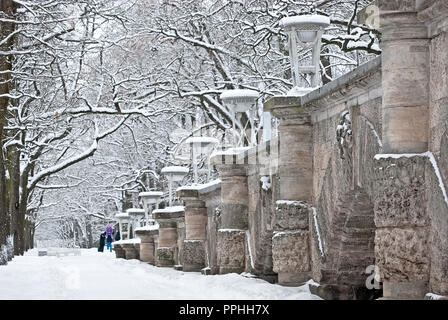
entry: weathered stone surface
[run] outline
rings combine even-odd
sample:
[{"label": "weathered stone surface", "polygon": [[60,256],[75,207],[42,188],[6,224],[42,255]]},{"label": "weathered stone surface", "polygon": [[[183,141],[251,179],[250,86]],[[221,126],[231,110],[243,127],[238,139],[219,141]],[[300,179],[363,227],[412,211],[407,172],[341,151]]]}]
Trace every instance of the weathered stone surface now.
[{"label": "weathered stone surface", "polygon": [[178,221],[177,226],[177,241],[176,245],[177,249],[177,254],[175,257],[175,263],[179,265],[183,265],[183,259],[184,253],[183,255],[184,246],[184,242],[186,234],[186,229],[185,222],[184,218],[180,218]]},{"label": "weathered stone surface", "polygon": [[177,251],[176,248],[172,247],[158,247],[157,250],[156,254],[157,256],[156,265],[162,267],[171,267],[175,265],[175,256]]},{"label": "weathered stone surface", "polygon": [[154,237],[158,235],[159,231],[157,230],[137,230],[135,233],[138,238],[140,238],[142,244],[143,243],[154,243]]},{"label": "weathered stone surface", "polygon": [[[430,216],[431,234],[430,232],[431,264],[431,269],[430,282],[431,292],[441,295],[448,295],[448,218],[448,204],[446,203],[439,184],[440,182],[434,171],[432,165],[428,164],[427,169],[427,177],[429,189],[427,193],[428,195],[428,211]],[[445,172],[448,168],[448,157],[441,156],[437,161],[440,169],[443,181],[447,181]]]},{"label": "weathered stone surface", "polygon": [[186,236],[186,240],[205,240],[206,238],[207,212],[207,210],[205,207],[199,208],[193,208],[187,207],[185,214]]},{"label": "weathered stone surface", "polygon": [[298,273],[311,271],[310,270],[309,233],[306,231],[298,231],[294,232],[281,232],[274,234],[272,242],[273,248],[273,271],[279,273]]},{"label": "weathered stone surface", "polygon": [[375,209],[375,223],[377,227],[383,227],[406,226],[410,225],[417,226],[425,226],[428,222],[428,216],[426,213],[426,195],[424,190],[427,187],[425,181],[425,165],[428,158],[417,156],[409,158],[405,157],[397,159],[390,158],[378,160],[376,165],[375,174],[375,178],[377,193],[374,203]]},{"label": "weathered stone surface", "polygon": [[312,190],[309,186],[313,185],[312,164],[312,129],[309,124],[301,125],[286,125],[282,122],[279,127],[280,137],[280,149],[278,173],[281,181],[280,188],[280,195],[281,199],[308,201],[312,201]]},{"label": "weathered stone surface", "polygon": [[183,271],[196,271],[198,272],[205,267],[206,260],[205,251],[205,245],[203,240],[184,240],[183,249]]},{"label": "weathered stone surface", "polygon": [[218,232],[217,255],[219,268],[219,273],[222,274],[234,272],[239,273],[243,272],[245,268],[245,263],[246,241],[245,231],[240,230],[220,229]]},{"label": "weathered stone surface", "polygon": [[121,245],[114,245],[114,248],[113,248],[115,252],[116,256],[116,258],[121,258],[125,259],[125,252]]},{"label": "weathered stone surface", "polygon": [[162,226],[159,230],[159,246],[162,247],[172,247],[177,246],[177,238],[178,236],[177,231],[177,227],[175,228],[162,228]]},{"label": "weathered stone surface", "polygon": [[388,281],[383,281],[383,296],[382,300],[423,300],[428,290],[427,281],[414,281],[409,281],[404,282]]},{"label": "weathered stone surface", "polygon": [[325,300],[374,300],[382,296],[382,290],[370,290],[364,287],[360,287],[354,288],[352,286],[344,285],[325,284],[321,285],[313,285],[309,285],[310,292],[314,294],[319,296]]},{"label": "weathered stone surface", "polygon": [[140,245],[140,260],[143,262],[147,262],[153,264],[155,263],[154,255],[155,251],[154,243],[153,242],[149,242],[145,243],[142,242]]},{"label": "weathered stone surface", "polygon": [[428,228],[422,227],[418,228],[381,228],[376,231],[375,240],[375,252],[376,264],[380,270],[381,278],[393,282],[420,281],[428,281],[429,276],[430,258],[430,254],[428,244]]},{"label": "weathered stone surface", "polygon": [[278,201],[277,204],[274,216],[274,229],[280,231],[287,230],[308,229],[309,216],[311,209],[307,203],[298,201],[288,202]]},{"label": "weathered stone surface", "polygon": [[415,0],[377,0],[376,2],[378,6],[379,6],[381,10],[400,11],[415,11],[416,8],[415,4]]},{"label": "weathered stone surface", "polygon": [[125,252],[125,259],[129,260],[130,259],[139,259],[139,252],[134,245],[135,244],[123,244],[121,245]]}]

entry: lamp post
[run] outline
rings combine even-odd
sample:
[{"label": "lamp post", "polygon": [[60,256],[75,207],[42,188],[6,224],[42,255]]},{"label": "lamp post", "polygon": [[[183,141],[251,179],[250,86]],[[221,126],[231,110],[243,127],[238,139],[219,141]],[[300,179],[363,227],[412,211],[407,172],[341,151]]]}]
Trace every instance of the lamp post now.
[{"label": "lamp post", "polygon": [[132,221],[133,232],[135,236],[135,229],[139,227],[138,222],[141,220],[139,219],[145,215],[145,210],[143,209],[135,208],[131,208],[126,211]]},{"label": "lamp post", "polygon": [[139,197],[142,199],[145,212],[145,222],[147,227],[149,224],[149,220],[152,219],[152,206],[154,203],[158,209],[158,204],[163,194],[163,192],[155,191],[152,191],[148,192],[143,192],[139,193]]},{"label": "lamp post", "polygon": [[[224,103],[230,107],[232,112],[233,135],[234,143],[234,147],[238,147],[242,146],[244,136],[243,131],[240,135],[240,139],[237,141],[236,132],[236,120],[240,121],[243,113],[249,111],[256,102],[259,96],[258,92],[254,90],[244,89],[236,89],[232,90],[227,90],[223,92],[220,96]],[[252,116],[249,116],[249,119],[252,129],[253,125],[253,120]],[[253,137],[251,137],[250,142],[253,143]]]},{"label": "lamp post", "polygon": [[119,231],[122,239],[124,239],[123,228],[123,223],[127,223],[128,229],[127,227],[127,231],[126,235],[128,240],[129,238],[130,227],[129,222],[129,217],[128,213],[124,212],[125,213],[119,213],[115,215],[115,219],[118,221],[119,225]]},{"label": "lamp post", "polygon": [[[280,24],[287,32],[289,40],[289,53],[291,66],[291,70],[294,87],[300,87],[300,73],[309,74],[311,79],[311,87],[318,87],[320,60],[321,42],[324,29],[330,25],[330,19],[329,17],[317,14],[310,14],[308,15],[304,15],[282,18]],[[304,48],[312,48],[312,61],[311,65],[299,66],[297,46],[297,42]]]},{"label": "lamp post", "polygon": [[207,181],[210,177],[210,155],[209,155],[211,147],[219,142],[217,139],[209,137],[191,137],[186,140],[186,143],[190,144],[190,148],[191,152],[192,162],[194,177],[194,185],[198,184],[198,157],[203,154],[207,154],[207,166],[208,164],[207,173]]},{"label": "lamp post", "polygon": [[169,183],[169,205],[171,208],[172,204],[172,183],[174,182],[178,182],[182,181],[189,171],[189,169],[184,167],[176,166],[170,166],[168,167],[164,167],[161,171],[161,173],[165,175]]}]

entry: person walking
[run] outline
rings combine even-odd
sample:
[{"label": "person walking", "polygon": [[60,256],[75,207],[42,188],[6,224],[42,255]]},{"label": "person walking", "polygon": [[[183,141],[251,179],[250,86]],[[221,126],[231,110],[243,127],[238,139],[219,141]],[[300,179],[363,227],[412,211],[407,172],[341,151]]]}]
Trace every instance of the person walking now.
[{"label": "person walking", "polygon": [[106,237],[105,238],[106,234],[105,232],[100,235],[100,239],[99,243],[98,252],[103,252],[104,250],[105,243]]},{"label": "person walking", "polygon": [[114,241],[115,240],[116,241],[120,241],[121,239],[120,231],[117,231],[115,235]]},{"label": "person walking", "polygon": [[113,234],[113,230],[111,226],[107,226],[106,231],[106,241],[107,245],[106,249],[112,252],[112,248]]}]

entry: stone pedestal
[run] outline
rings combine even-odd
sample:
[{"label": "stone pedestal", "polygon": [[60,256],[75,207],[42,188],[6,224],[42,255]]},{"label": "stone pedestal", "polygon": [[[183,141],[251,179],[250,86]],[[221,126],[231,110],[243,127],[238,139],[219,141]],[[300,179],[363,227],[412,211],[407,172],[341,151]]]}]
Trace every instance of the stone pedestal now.
[{"label": "stone pedestal", "polygon": [[157,266],[162,267],[173,267],[175,264],[176,266],[175,257],[177,253],[177,248],[175,247],[158,247],[157,252]]},{"label": "stone pedestal", "polygon": [[146,262],[151,264],[155,264],[155,250],[154,237],[158,235],[158,230],[138,230],[137,229],[136,234],[141,240],[140,247],[140,259],[142,262]]},{"label": "stone pedestal", "polygon": [[311,257],[309,245],[310,241],[310,237],[308,228],[309,222],[310,208],[305,202],[293,201],[277,201],[276,208],[274,215],[274,235],[272,239],[273,261],[273,271],[278,273],[278,283],[282,285],[293,286],[301,285],[311,278]]},{"label": "stone pedestal", "polygon": [[133,243],[123,243],[122,246],[125,252],[125,258],[126,260],[133,259],[139,259],[139,253]]},{"label": "stone pedestal", "polygon": [[184,207],[168,207],[168,208],[156,210],[153,213],[155,220],[159,223],[158,246],[156,250],[156,266],[172,267],[179,263],[178,253],[179,249],[178,244],[178,222],[184,219]]},{"label": "stone pedestal", "polygon": [[116,257],[117,258],[121,258],[125,259],[125,252],[121,245],[119,244],[114,244],[114,246],[113,250],[115,251]]},{"label": "stone pedestal", "polygon": [[245,230],[225,229],[219,229],[218,232],[218,245],[217,249],[218,255],[219,274],[236,273],[240,273],[244,272],[245,268],[246,240]]},{"label": "stone pedestal", "polygon": [[247,180],[247,164],[227,163],[217,165],[220,174],[221,184],[221,204],[222,208],[221,219],[221,227],[218,231],[217,244],[217,262],[219,266],[219,273],[222,274],[234,272],[239,273],[245,271],[246,255],[246,230],[248,230],[248,204],[249,198]]},{"label": "stone pedestal", "polygon": [[205,241],[206,239],[207,213],[207,209],[204,201],[199,200],[199,194],[198,190],[190,189],[182,189],[178,191],[178,197],[185,202],[185,240],[183,240],[182,261],[183,271],[194,271],[198,272],[206,266]]},{"label": "stone pedestal", "polygon": [[428,290],[428,285],[430,269],[429,222],[426,206],[426,196],[425,192],[426,184],[425,166],[428,159],[422,156],[395,158],[388,157],[377,158],[375,173],[375,189],[377,190],[374,201],[376,231],[375,236],[375,258],[383,284],[383,299],[423,299]]},{"label": "stone pedestal", "polygon": [[191,271],[200,272],[205,266],[205,262],[206,258],[205,253],[205,244],[204,240],[184,240],[183,245],[183,271]]},{"label": "stone pedestal", "polygon": [[278,273],[278,283],[282,285],[293,286],[298,286],[303,284],[311,278],[311,258],[309,245],[310,241],[309,236],[309,231],[304,229],[305,230],[283,231],[275,231],[272,239],[273,261],[273,268],[274,272]]}]

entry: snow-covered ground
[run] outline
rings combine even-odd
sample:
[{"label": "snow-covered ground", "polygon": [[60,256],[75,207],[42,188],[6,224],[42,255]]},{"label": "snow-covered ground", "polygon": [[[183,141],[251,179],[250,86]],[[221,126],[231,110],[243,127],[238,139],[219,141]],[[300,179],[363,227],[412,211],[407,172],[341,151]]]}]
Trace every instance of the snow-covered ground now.
[{"label": "snow-covered ground", "polygon": [[0,266],[0,300],[17,299],[119,299],[126,299],[201,300],[233,300],[237,299],[258,300],[296,299],[300,300],[321,299],[309,293],[308,286],[296,287],[285,287],[271,284],[261,279],[250,278],[235,274],[204,276],[197,272],[185,272],[177,271],[171,268],[160,268],[135,260],[116,259],[114,253],[106,252],[100,253],[95,249],[81,249],[81,256],[38,256],[38,250],[34,249],[29,251],[23,256],[16,257],[5,266]]}]

